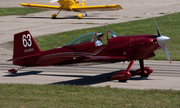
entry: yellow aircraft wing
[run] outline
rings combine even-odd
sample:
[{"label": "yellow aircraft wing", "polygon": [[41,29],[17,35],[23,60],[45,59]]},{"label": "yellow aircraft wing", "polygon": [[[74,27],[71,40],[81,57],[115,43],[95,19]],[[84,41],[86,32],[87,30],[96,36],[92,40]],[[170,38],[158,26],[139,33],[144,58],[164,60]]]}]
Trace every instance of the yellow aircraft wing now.
[{"label": "yellow aircraft wing", "polygon": [[89,6],[77,6],[71,7],[72,10],[77,11],[109,11],[123,9],[120,5],[116,4],[117,5],[103,5]]},{"label": "yellow aircraft wing", "polygon": [[[74,11],[109,11],[123,9],[121,6],[116,4],[117,5],[103,5],[89,6],[73,6],[70,8]],[[53,9],[57,9],[55,10],[60,9],[62,8],[59,6],[46,5],[36,4],[23,3],[19,3],[23,6],[26,7],[34,8],[38,8]],[[71,10],[69,9],[64,9],[67,10]]]},{"label": "yellow aircraft wing", "polygon": [[59,11],[60,7],[61,6],[56,6],[48,5],[34,4],[25,3],[21,3],[19,4],[25,7],[35,8],[39,8],[52,9],[56,9],[57,10],[58,9]]}]

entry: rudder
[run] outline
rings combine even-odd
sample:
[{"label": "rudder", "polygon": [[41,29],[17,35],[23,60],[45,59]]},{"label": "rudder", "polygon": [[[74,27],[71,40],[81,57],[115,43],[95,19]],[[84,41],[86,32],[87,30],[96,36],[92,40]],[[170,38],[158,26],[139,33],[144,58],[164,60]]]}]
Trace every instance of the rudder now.
[{"label": "rudder", "polygon": [[83,6],[87,5],[86,4],[86,0],[83,0],[82,3]]}]

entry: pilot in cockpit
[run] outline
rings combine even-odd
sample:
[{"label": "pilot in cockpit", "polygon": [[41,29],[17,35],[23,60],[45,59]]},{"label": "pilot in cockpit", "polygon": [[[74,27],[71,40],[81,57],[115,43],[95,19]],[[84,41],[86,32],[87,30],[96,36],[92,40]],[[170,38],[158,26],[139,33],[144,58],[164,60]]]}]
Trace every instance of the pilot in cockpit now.
[{"label": "pilot in cockpit", "polygon": [[103,33],[99,32],[96,34],[97,39],[95,43],[95,46],[100,46],[104,44],[102,42],[103,38]]}]

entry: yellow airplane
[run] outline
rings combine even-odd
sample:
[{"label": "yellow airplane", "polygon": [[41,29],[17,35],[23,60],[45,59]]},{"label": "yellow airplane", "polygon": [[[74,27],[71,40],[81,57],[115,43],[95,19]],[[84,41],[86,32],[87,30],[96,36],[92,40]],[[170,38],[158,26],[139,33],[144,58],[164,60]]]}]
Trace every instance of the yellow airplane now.
[{"label": "yellow airplane", "polygon": [[53,13],[52,16],[52,18],[56,18],[56,17],[60,12],[62,10],[72,11],[80,20],[82,18],[82,14],[78,14],[78,15],[73,11],[84,13],[87,17],[86,11],[109,11],[123,9],[119,4],[111,5],[103,5],[89,6],[85,6],[86,4],[86,0],[83,0],[82,3],[82,4],[77,0],[53,0],[51,1],[50,2],[50,3],[57,2],[61,5],[59,6],[48,5],[36,4],[24,3],[20,3],[22,6],[32,8],[38,8],[53,9],[59,10],[57,14]]}]

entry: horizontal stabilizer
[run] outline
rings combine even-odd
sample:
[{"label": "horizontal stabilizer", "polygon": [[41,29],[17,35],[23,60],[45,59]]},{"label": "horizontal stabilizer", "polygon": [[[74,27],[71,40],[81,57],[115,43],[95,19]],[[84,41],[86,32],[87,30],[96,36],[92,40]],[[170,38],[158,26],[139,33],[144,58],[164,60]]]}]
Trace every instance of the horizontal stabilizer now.
[{"label": "horizontal stabilizer", "polygon": [[34,54],[36,55],[31,55],[20,57],[14,58],[6,61],[15,61],[27,58],[38,56],[42,55],[40,54]]}]

